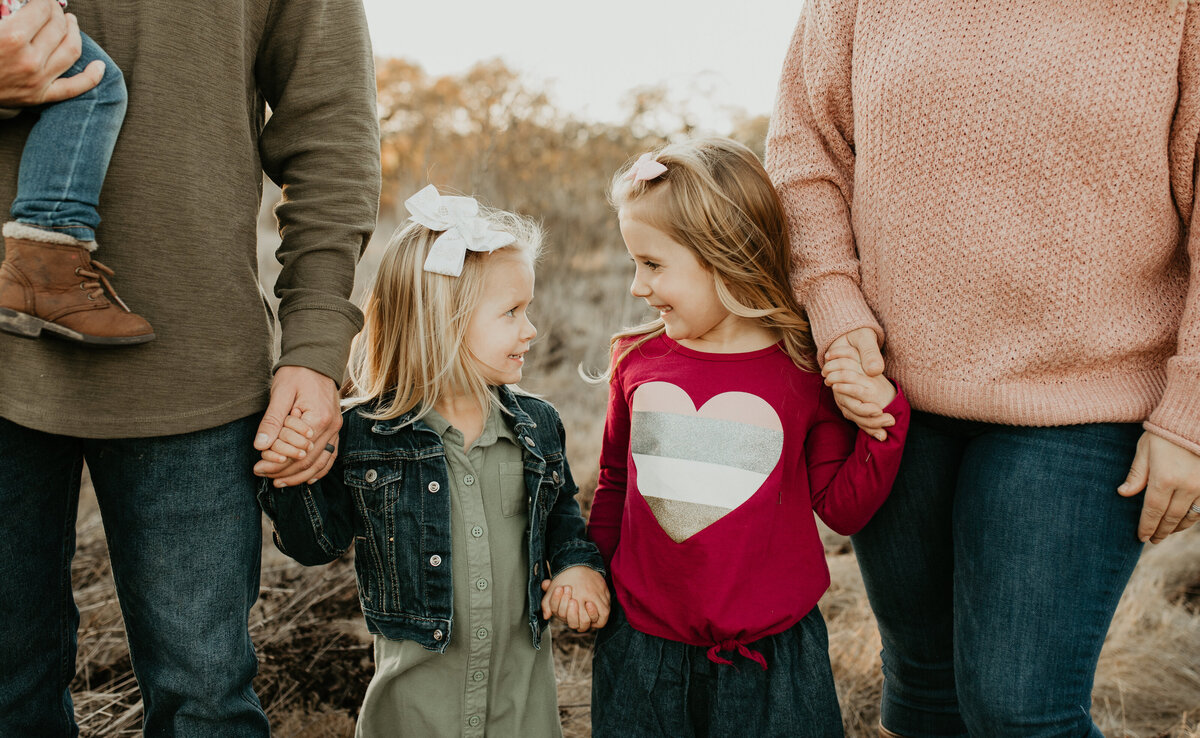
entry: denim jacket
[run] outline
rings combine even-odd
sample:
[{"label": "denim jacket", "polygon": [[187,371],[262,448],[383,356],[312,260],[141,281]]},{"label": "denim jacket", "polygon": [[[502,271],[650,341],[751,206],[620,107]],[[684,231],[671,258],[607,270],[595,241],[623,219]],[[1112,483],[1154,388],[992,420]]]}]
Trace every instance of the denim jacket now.
[{"label": "denim jacket", "polygon": [[[259,502],[274,525],[274,542],[283,553],[308,566],[329,563],[356,545],[355,566],[362,611],[370,632],[395,640],[413,640],[429,650],[444,652],[452,636],[451,509],[448,466],[441,437],[411,412],[393,420],[380,421],[364,418],[361,407],[344,411],[339,455],[327,476],[317,482],[278,490],[266,479],[260,487]],[[564,432],[558,414],[548,402],[499,387],[499,397],[508,414],[503,416],[521,446],[530,519],[526,531],[529,566],[527,593],[533,646],[539,648],[545,622],[541,617],[541,580],[570,566],[583,565],[605,574],[599,551],[586,537],[573,481],[564,451]]]}]

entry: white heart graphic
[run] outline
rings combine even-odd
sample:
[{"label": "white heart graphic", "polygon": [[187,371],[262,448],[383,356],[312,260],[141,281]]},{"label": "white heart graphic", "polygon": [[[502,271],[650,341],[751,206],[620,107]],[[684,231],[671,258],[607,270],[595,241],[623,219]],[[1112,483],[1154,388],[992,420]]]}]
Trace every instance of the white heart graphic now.
[{"label": "white heart graphic", "polygon": [[777,464],[784,444],[782,425],[775,410],[759,396],[741,392],[727,392],[712,397],[697,410],[687,392],[669,382],[651,382],[638,386],[633,395],[631,426],[631,450],[637,473],[637,487],[664,531],[678,543],[702,531],[752,498]]}]

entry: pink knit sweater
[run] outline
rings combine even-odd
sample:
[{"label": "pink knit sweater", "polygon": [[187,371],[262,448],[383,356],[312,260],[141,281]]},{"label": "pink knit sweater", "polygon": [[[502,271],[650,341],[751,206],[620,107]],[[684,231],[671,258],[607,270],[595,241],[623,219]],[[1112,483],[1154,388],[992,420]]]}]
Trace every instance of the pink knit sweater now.
[{"label": "pink knit sweater", "polygon": [[1200,8],[1166,0],[894,0],[807,0],[789,52],[768,137],[767,164],[788,212],[797,265],[792,283],[807,309],[820,351],[848,330],[871,325],[886,338],[887,373],[900,383],[915,408],[957,417],[1025,425],[1148,420],[1145,427],[1200,454],[1200,235],[1187,233],[1194,216],[1200,110]]}]

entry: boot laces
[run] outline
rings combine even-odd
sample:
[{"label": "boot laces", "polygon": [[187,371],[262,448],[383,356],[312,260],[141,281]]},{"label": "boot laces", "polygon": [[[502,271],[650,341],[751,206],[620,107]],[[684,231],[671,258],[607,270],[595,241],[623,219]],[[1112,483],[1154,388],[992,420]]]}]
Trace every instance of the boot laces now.
[{"label": "boot laces", "polygon": [[88,281],[80,282],[80,289],[88,291],[89,299],[97,299],[104,296],[106,290],[113,300],[127,313],[132,313],[131,309],[127,306],[119,296],[107,277],[116,275],[113,270],[95,259],[90,259],[90,266],[95,268],[95,271],[84,266],[77,267],[75,270],[76,276],[86,277]]}]

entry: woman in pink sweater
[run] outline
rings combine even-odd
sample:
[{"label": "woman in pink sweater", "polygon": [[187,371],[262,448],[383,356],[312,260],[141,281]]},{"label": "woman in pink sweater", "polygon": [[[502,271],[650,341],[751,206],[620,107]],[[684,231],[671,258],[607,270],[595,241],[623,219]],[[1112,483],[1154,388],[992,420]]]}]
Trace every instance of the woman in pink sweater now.
[{"label": "woman in pink sweater", "polygon": [[[1200,103],[1200,9],[1175,0],[871,2],[867,0],[808,0],[790,48],[769,133],[767,164],[788,211],[796,266],[792,279],[823,357],[855,357],[869,374],[882,372],[885,336],[888,374],[904,387],[914,409],[905,455],[891,497],[854,542],[884,641],[883,735],[1100,736],[1088,714],[1095,663],[1116,605],[1145,541],[1156,543],[1200,520],[1200,234],[1189,234],[1195,212]],[[838,405],[861,426],[883,434],[890,417],[843,393]]]}]

